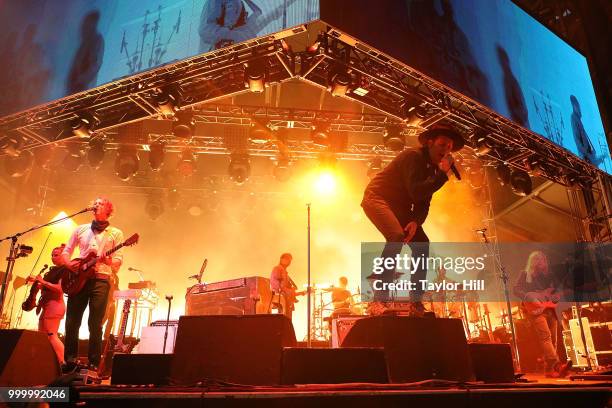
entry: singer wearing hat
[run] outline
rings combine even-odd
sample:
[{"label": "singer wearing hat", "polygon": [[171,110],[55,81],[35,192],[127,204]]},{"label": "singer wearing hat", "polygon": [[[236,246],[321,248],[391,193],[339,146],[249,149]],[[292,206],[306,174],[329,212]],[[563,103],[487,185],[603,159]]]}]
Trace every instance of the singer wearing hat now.
[{"label": "singer wearing hat", "polygon": [[[464,138],[453,128],[446,125],[435,125],[419,135],[420,148],[408,148],[401,152],[381,171],[372,179],[366,188],[361,205],[366,215],[383,235],[387,243],[381,257],[394,257],[401,252],[404,242],[411,247],[413,258],[422,256],[426,259],[429,253],[429,239],[422,227],[428,215],[432,195],[448,181],[448,175],[451,170],[458,176],[451,153],[460,150],[464,145]],[[426,279],[427,269],[422,267],[415,269],[411,282],[416,282],[415,290],[410,291],[410,300],[416,315],[423,312],[421,300],[422,292],[419,281]],[[375,290],[374,302],[388,302],[390,297],[388,290]],[[395,269],[386,269],[379,277],[384,282],[393,282]]]}]

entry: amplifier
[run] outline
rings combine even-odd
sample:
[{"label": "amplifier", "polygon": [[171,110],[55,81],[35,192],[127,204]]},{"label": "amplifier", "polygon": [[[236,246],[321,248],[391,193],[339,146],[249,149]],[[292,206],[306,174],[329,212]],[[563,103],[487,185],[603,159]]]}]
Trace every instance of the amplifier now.
[{"label": "amplifier", "polygon": [[338,348],[342,346],[342,343],[347,335],[358,320],[362,319],[369,316],[342,316],[344,317],[339,317],[332,320],[332,348]]},{"label": "amplifier", "polygon": [[269,279],[261,277],[247,277],[206,284],[201,284],[195,285],[188,289],[186,297],[186,309],[185,314],[189,316],[208,315],[240,315],[267,314],[272,295],[270,287]]}]

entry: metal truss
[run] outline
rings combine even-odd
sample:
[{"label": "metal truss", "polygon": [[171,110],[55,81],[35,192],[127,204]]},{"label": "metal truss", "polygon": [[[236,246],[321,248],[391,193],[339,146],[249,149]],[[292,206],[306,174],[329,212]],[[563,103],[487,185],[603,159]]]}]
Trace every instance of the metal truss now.
[{"label": "metal truss", "polygon": [[[319,32],[316,50],[292,51],[286,40],[305,31],[306,26],[298,28],[170,64],[0,119],[0,133],[20,133],[26,140],[25,149],[66,139],[76,139],[70,123],[88,113],[96,117],[94,133],[112,133],[114,127],[152,117],[168,117],[158,102],[159,94],[171,92],[179,93],[180,107],[193,109],[195,122],[250,126],[254,120],[265,120],[271,129],[289,128],[308,129],[320,121],[328,122],[331,131],[382,133],[387,126],[403,126],[404,132],[413,135],[439,121],[453,123],[466,137],[468,146],[476,147],[475,135],[483,131],[491,145],[491,151],[481,158],[487,163],[504,162],[515,168],[528,170],[526,160],[536,158],[544,168],[544,177],[561,184],[592,184],[602,172],[547,139],[528,130],[404,64],[332,28]],[[282,83],[290,79],[305,81],[320,88],[330,88],[333,73],[342,72],[350,74],[351,84],[344,97],[372,108],[381,114],[360,114],[250,106],[213,105],[215,100],[248,91],[245,87],[246,66],[254,63],[263,64],[267,85]],[[338,154],[339,158],[363,160],[377,155],[392,156],[381,144],[351,144]],[[188,144],[199,153],[228,153],[219,138],[195,136]],[[289,140],[289,150],[293,157],[311,157],[321,152],[320,148],[307,142]],[[250,143],[249,153],[255,155],[273,155],[279,153],[275,144],[257,145]],[[427,114],[418,125],[412,125],[406,111],[407,105],[421,107]],[[171,135],[163,135],[172,149],[186,146],[184,141],[173,140]]]}]

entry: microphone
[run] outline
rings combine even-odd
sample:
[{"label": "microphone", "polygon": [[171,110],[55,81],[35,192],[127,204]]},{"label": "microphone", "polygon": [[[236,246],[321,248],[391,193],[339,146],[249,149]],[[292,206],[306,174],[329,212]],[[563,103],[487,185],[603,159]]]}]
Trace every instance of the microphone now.
[{"label": "microphone", "polygon": [[171,301],[173,298],[173,296],[171,295],[166,295],[165,298],[166,300]]},{"label": "microphone", "polygon": [[481,229],[476,229],[475,232],[482,234],[484,234],[486,232],[487,228],[483,228]]},{"label": "microphone", "polygon": [[94,211],[97,209],[97,206],[89,206],[91,207],[87,207],[81,212],[85,212]]},{"label": "microphone", "polygon": [[457,179],[457,180],[461,180],[461,176],[456,167],[454,163],[452,164],[451,164],[450,168],[454,175]]},{"label": "microphone", "polygon": [[135,268],[129,267],[128,268],[129,271],[134,271],[141,272],[143,271]]}]

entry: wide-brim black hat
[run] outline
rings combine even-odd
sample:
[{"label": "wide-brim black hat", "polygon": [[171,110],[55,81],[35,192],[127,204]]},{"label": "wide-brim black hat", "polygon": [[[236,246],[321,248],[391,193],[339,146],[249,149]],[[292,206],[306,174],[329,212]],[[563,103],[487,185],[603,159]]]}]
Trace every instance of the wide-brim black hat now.
[{"label": "wide-brim black hat", "polygon": [[425,145],[427,141],[441,135],[447,136],[453,140],[453,147],[452,151],[455,152],[460,150],[464,147],[465,143],[463,136],[452,127],[447,125],[435,125],[418,135],[418,140],[421,145]]}]

